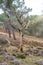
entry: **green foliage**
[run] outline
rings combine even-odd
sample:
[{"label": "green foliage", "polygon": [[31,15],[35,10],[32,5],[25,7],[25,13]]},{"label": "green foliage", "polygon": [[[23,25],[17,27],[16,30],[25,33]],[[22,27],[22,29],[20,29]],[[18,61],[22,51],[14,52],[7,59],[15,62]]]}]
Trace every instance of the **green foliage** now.
[{"label": "green foliage", "polygon": [[18,53],[17,56],[17,58],[21,58],[22,59],[26,58],[26,55],[23,53]]},{"label": "green foliage", "polygon": [[29,35],[35,35],[33,36],[43,37],[43,16],[39,15],[41,16],[30,16],[30,21],[31,21],[27,30],[28,33],[29,31]]},{"label": "green foliage", "polygon": [[[14,27],[17,31],[17,29],[22,31],[23,33],[37,36],[42,36],[43,38],[43,24],[42,26],[43,22],[43,16],[42,15],[38,16],[36,15],[32,16],[32,15],[27,17],[27,13],[31,11],[32,9],[31,8],[27,8],[25,5],[25,4],[24,0],[19,1],[21,0],[0,0],[1,5],[2,4],[2,2],[5,7],[4,9],[3,6],[1,7],[5,13],[5,15],[3,14],[4,15],[0,15],[0,21],[3,21],[1,22],[6,21],[9,19],[10,16],[10,21],[13,21],[12,25],[14,26],[12,26],[14,30]],[[30,19],[30,22],[28,26],[28,29],[27,30],[25,29],[27,24],[28,24],[28,22]],[[16,22],[15,23],[15,21],[16,21]],[[39,22],[40,22],[40,23],[39,24]],[[14,23],[14,24],[13,25],[13,23]],[[16,26],[15,27],[15,25],[16,25]]]},{"label": "green foliage", "polygon": [[[25,6],[25,3],[24,0],[3,0],[3,5],[2,5],[2,2],[1,2],[1,7],[3,9],[4,12],[6,17],[8,18],[8,22],[10,18],[10,23],[15,20],[13,18],[16,18],[17,23],[19,23],[19,27],[18,24],[17,25],[15,24],[15,25],[14,24],[12,25],[12,24],[9,25],[15,30],[20,30],[23,31],[26,28],[26,25],[28,24],[28,21],[27,21],[28,19],[27,19],[27,13],[33,10],[31,8],[28,8]],[[4,18],[2,19],[2,17],[0,18],[3,21]],[[26,17],[23,16],[26,15]],[[5,18],[7,22],[7,19]],[[15,27],[15,25],[17,26]],[[24,21],[26,21],[24,22]],[[4,7],[3,6],[4,6]]]},{"label": "green foliage", "polygon": [[0,4],[3,3],[3,0],[0,0]]},{"label": "green foliage", "polygon": [[0,14],[0,22],[5,22],[7,18],[4,14]]},{"label": "green foliage", "polygon": [[13,0],[6,0],[6,8],[10,8],[12,4]]}]

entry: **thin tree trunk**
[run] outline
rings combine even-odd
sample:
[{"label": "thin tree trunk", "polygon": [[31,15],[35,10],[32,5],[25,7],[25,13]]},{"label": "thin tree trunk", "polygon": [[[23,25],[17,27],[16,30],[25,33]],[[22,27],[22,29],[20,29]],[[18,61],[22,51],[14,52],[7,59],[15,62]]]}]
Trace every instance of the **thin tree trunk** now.
[{"label": "thin tree trunk", "polygon": [[23,41],[22,32],[20,30],[20,52],[23,52]]},{"label": "thin tree trunk", "polygon": [[11,38],[11,32],[12,31],[8,30],[9,37]]},{"label": "thin tree trunk", "polygon": [[12,33],[13,31],[13,37],[15,41],[16,39],[15,34],[13,30]]}]

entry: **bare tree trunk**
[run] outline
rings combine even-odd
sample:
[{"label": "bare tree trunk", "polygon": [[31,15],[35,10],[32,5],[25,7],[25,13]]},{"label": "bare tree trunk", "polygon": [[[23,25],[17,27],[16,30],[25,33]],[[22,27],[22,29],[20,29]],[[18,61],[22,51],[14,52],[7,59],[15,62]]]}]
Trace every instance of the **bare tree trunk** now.
[{"label": "bare tree trunk", "polygon": [[12,31],[14,40],[16,40],[16,39],[15,35],[14,30]]},{"label": "bare tree trunk", "polygon": [[23,52],[23,41],[22,32],[20,30],[20,52]]},{"label": "bare tree trunk", "polygon": [[11,38],[11,32],[12,31],[8,30],[9,37]]}]

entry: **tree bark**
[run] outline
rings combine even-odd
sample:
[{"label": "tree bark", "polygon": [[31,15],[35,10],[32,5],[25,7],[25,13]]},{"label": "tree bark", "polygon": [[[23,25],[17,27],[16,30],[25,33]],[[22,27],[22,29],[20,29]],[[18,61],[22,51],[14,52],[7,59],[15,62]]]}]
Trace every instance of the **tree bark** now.
[{"label": "tree bark", "polygon": [[12,31],[8,30],[9,37],[11,38],[11,32]]},{"label": "tree bark", "polygon": [[23,52],[23,41],[22,32],[20,30],[20,52]]},{"label": "tree bark", "polygon": [[12,31],[14,40],[16,40],[16,39],[15,35],[14,30]]}]

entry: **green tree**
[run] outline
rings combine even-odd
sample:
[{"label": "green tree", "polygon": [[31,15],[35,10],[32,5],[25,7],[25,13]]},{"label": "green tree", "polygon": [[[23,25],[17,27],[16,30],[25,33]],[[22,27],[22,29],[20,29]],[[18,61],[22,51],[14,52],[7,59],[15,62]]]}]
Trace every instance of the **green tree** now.
[{"label": "green tree", "polygon": [[[10,22],[9,22],[9,15],[7,15],[10,9],[9,9],[11,6],[10,6],[12,3],[13,0],[0,0],[0,7],[4,11],[5,18],[8,18],[3,20],[3,18],[1,19],[1,22],[2,20],[4,21],[5,20],[6,22],[3,23],[5,24],[5,28],[7,32],[9,33],[9,37],[11,37],[11,30],[13,34],[14,39],[16,39],[15,35],[13,30],[13,28],[11,28],[11,26],[10,26]],[[9,4],[10,3],[10,4]],[[7,6],[8,5],[8,6]],[[6,24],[7,23],[7,24]]]},{"label": "green tree", "polygon": [[[23,52],[23,47],[22,49],[23,45],[23,31],[25,31],[25,28],[26,30],[29,24],[28,18],[27,14],[28,16],[28,11],[29,13],[32,9],[31,8],[27,8],[25,5],[25,4],[24,0],[2,0],[3,2],[2,1],[0,5],[3,10],[5,14],[8,18],[9,24],[12,28],[18,30],[20,34],[20,51]],[[19,25],[17,24],[16,26],[10,23],[15,20],[12,19],[14,18],[12,17],[15,17],[17,22],[18,23],[19,23]]]}]

